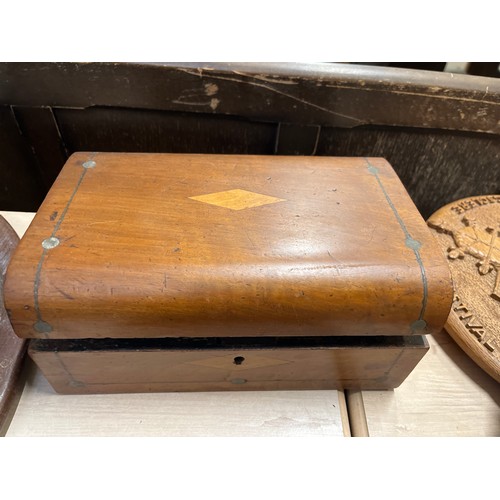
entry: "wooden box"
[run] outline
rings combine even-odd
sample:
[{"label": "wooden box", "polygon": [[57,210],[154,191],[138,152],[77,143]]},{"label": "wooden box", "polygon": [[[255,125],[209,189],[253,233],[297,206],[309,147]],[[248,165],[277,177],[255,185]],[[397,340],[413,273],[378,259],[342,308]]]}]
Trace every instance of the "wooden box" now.
[{"label": "wooden box", "polygon": [[447,262],[391,166],[384,159],[313,157],[91,153],[76,153],[69,158],[15,252],[8,269],[5,287],[5,302],[15,333],[31,340],[29,353],[57,391],[64,393],[147,391],[316,388],[384,389],[399,386],[428,349],[423,334],[441,330],[451,306],[452,289]]}]

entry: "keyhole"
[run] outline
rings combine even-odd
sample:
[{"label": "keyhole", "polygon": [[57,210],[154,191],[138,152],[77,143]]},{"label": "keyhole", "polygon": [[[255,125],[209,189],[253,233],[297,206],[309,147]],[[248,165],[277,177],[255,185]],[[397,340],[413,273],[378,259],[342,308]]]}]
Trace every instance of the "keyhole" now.
[{"label": "keyhole", "polygon": [[241,356],[236,356],[238,357],[235,357],[233,362],[237,365],[241,365],[245,359],[245,358]]}]

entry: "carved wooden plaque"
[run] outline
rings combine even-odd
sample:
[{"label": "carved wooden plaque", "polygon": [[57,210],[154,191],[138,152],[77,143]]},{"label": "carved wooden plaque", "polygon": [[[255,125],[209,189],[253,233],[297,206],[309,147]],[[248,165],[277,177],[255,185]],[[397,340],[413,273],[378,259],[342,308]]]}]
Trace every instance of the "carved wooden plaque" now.
[{"label": "carved wooden plaque", "polygon": [[17,383],[22,367],[22,363],[26,349],[26,342],[16,336],[12,328],[4,306],[3,291],[4,276],[12,255],[19,242],[19,238],[14,230],[1,215],[0,218],[0,430],[5,422],[8,421],[8,415],[12,409],[13,403],[20,389]]},{"label": "carved wooden plaque", "polygon": [[454,283],[455,296],[450,314],[445,327],[449,334],[476,363],[500,383],[500,195],[489,195],[466,198],[445,206],[433,214],[428,220],[428,224],[435,232],[437,238],[447,256]]}]

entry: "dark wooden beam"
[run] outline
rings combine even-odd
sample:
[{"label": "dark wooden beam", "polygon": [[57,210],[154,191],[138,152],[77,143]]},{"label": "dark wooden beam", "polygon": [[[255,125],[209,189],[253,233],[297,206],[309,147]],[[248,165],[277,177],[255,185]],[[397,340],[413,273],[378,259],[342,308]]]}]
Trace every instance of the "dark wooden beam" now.
[{"label": "dark wooden beam", "polygon": [[39,108],[15,107],[13,111],[20,129],[23,135],[30,145],[35,156],[40,178],[43,184],[44,191],[47,191],[51,186],[65,162],[68,156],[52,109],[47,107]]},{"label": "dark wooden beam", "polygon": [[37,166],[37,161],[33,149],[21,130],[11,107],[7,106],[0,106],[0,210],[31,211],[40,204],[43,199],[45,192]]},{"label": "dark wooden beam", "polygon": [[342,127],[352,127],[366,124],[445,129],[500,134],[500,79],[407,69],[342,64],[256,63],[154,63],[1,63],[0,68],[0,104],[32,106],[77,107],[110,106],[233,115],[263,121]]},{"label": "dark wooden beam", "polygon": [[225,116],[196,113],[175,113],[152,110],[116,108],[90,108],[86,109],[53,109],[69,154],[76,151],[165,152],[182,153],[257,154],[272,154],[275,144],[276,124],[254,122]]}]

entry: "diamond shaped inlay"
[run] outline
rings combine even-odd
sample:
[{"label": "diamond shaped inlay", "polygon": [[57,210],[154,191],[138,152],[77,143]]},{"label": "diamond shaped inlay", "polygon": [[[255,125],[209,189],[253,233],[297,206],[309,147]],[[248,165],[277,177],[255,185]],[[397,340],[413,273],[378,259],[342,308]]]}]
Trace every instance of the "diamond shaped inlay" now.
[{"label": "diamond shaped inlay", "polygon": [[286,200],[278,198],[249,191],[240,189],[231,190],[213,193],[204,195],[189,197],[191,199],[205,203],[226,208],[233,210],[239,210],[280,202]]},{"label": "diamond shaped inlay", "polygon": [[235,358],[233,354],[226,356],[220,356],[211,358],[207,358],[196,361],[192,361],[187,364],[190,364],[225,370],[243,370],[263,367],[272,366],[276,366],[291,363],[289,361],[261,356],[250,355],[239,358],[245,361],[235,364]]}]

